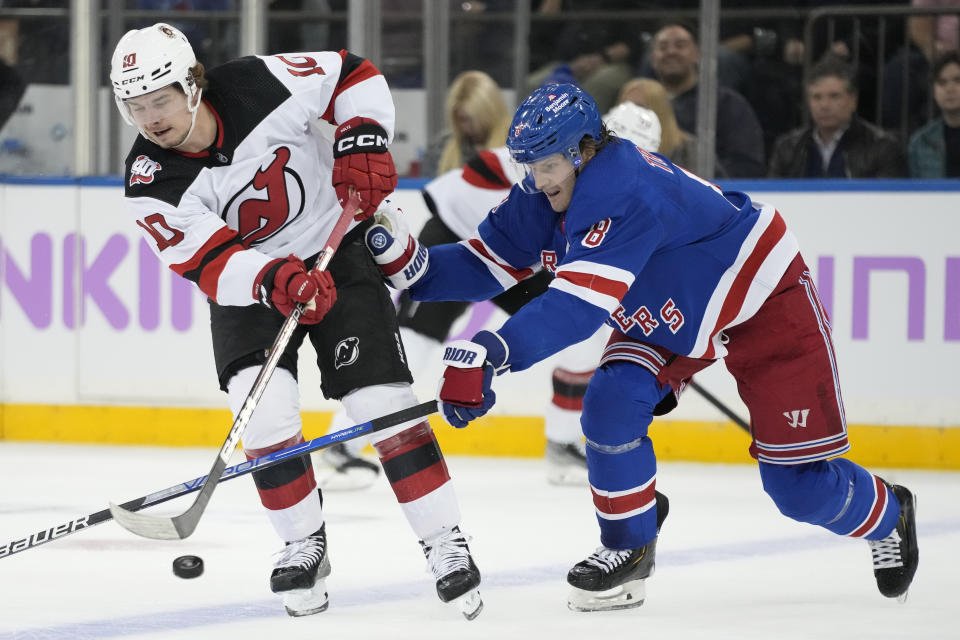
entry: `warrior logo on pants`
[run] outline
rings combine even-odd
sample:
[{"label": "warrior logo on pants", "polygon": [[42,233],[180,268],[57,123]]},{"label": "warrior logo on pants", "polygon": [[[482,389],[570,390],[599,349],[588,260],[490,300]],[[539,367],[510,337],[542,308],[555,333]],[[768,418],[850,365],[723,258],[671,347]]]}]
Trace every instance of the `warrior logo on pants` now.
[{"label": "warrior logo on pants", "polygon": [[359,337],[349,337],[339,342],[335,348],[335,368],[338,369],[352,364],[357,361],[359,354]]}]

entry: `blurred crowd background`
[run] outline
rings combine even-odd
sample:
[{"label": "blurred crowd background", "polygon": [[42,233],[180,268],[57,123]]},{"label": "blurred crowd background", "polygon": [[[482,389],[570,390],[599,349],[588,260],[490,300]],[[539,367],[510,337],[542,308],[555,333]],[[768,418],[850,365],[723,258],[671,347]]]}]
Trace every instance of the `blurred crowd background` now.
[{"label": "blurred crowd background", "polygon": [[0,173],[19,175],[98,175],[119,173],[134,131],[121,125],[107,83],[110,53],[125,31],[165,20],[188,35],[200,60],[209,68],[240,55],[347,49],[372,60],[389,80],[397,107],[397,134],[393,150],[401,175],[426,178],[463,164],[474,152],[504,145],[507,125],[519,100],[545,81],[576,81],[595,98],[602,113],[627,100],[656,111],[663,130],[660,152],[706,178],[952,178],[960,175],[960,0],[906,0],[887,2],[795,0],[789,3],[742,0],[487,0],[482,2],[437,0],[0,0]]}]

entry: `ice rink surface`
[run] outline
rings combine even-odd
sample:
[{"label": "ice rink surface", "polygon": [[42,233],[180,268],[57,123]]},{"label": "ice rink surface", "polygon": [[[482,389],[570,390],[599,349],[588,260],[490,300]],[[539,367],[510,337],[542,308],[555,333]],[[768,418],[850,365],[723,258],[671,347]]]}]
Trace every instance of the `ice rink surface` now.
[{"label": "ice rink surface", "polygon": [[[332,575],[327,579],[331,607],[322,615],[289,618],[267,586],[273,554],[280,546],[263,514],[250,477],[225,482],[217,490],[195,534],[182,542],[143,540],[108,522],[0,560],[0,638],[312,639],[407,638],[419,640],[643,638],[649,640],[684,639],[960,639],[955,609],[960,595],[960,474],[872,469],[889,480],[905,484],[918,494],[920,566],[906,604],[881,597],[875,586],[867,543],[838,537],[782,517],[763,492],[753,466],[662,464],[656,485],[672,502],[658,545],[656,574],[647,583],[647,603],[634,610],[584,614],[567,610],[565,572],[597,547],[599,535],[587,487],[549,487],[541,460],[452,457],[447,459],[461,502],[464,528],[483,576],[484,611],[471,623],[437,598],[420,548],[384,480],[368,491],[325,494]],[[213,449],[173,449],[0,443],[0,544],[105,508],[109,501],[125,501],[204,474],[214,459]],[[205,574],[193,580],[178,579],[170,570],[173,558],[194,553],[205,560]],[[186,508],[189,496],[150,509],[170,515]]]}]

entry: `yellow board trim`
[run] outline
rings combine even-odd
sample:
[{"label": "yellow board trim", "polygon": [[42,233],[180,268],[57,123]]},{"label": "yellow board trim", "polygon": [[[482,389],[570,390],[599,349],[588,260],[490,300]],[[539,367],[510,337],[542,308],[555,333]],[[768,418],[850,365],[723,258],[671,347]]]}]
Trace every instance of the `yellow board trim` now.
[{"label": "yellow board trim", "polygon": [[[224,409],[0,404],[0,441],[26,441],[169,446],[220,446],[231,423],[230,413]],[[849,431],[852,448],[848,458],[865,466],[954,470],[960,469],[960,427],[935,427],[851,425]],[[444,452],[451,455],[522,457],[542,457],[545,446],[542,417],[508,416],[487,416],[465,429],[453,429],[434,414],[430,420]],[[749,439],[741,429],[730,422],[681,421],[657,419],[649,431],[659,460],[753,464],[748,452]],[[328,412],[303,412],[304,435],[309,440],[326,433],[332,414]]]}]

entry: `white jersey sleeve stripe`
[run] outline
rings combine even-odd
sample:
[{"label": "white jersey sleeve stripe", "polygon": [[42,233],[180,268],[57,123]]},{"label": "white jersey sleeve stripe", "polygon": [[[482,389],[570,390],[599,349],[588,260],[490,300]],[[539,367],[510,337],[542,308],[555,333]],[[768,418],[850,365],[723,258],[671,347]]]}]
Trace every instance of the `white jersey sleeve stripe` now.
[{"label": "white jersey sleeve stripe", "polygon": [[556,277],[550,286],[575,296],[593,305],[601,308],[609,314],[615,310],[633,283],[634,277],[630,272],[606,265],[584,261],[576,261],[562,266],[557,270]]},{"label": "white jersey sleeve stripe", "polygon": [[521,269],[514,268],[492,251],[488,245],[478,238],[474,238],[459,243],[464,246],[482,262],[505,290],[515,285],[519,282],[533,275],[534,271],[532,267]]}]

